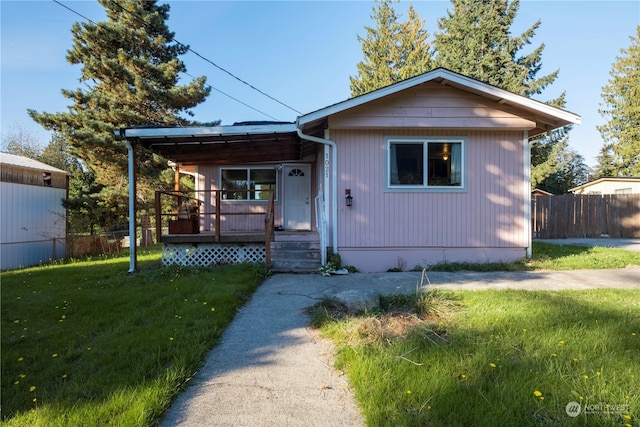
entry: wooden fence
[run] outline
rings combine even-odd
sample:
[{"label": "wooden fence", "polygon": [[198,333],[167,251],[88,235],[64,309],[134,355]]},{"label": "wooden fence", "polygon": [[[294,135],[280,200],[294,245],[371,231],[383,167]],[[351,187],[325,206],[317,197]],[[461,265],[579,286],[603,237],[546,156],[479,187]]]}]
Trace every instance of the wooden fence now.
[{"label": "wooden fence", "polygon": [[532,237],[537,238],[598,238],[604,235],[614,238],[640,238],[640,194],[610,195],[582,195],[567,194],[555,196],[533,196],[532,201]]}]

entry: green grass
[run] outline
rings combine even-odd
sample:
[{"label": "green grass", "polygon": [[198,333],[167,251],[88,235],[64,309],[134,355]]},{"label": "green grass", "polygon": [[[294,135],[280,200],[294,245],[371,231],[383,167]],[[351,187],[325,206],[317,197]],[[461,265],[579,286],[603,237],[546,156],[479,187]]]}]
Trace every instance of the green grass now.
[{"label": "green grass", "polygon": [[[450,426],[559,425],[638,426],[640,414],[640,290],[602,290],[539,292],[517,291],[438,292],[430,296],[412,296],[414,300],[428,300],[434,305],[422,321],[405,322],[406,328],[401,334],[386,312],[362,317],[339,318],[326,316],[321,330],[336,342],[338,348],[337,367],[346,371],[368,425],[373,426],[410,426],[443,425]],[[607,413],[603,406],[593,407],[597,413],[570,418],[564,408],[572,401],[585,405],[622,405]],[[383,307],[387,310],[414,309],[421,304],[394,297],[385,297]]]},{"label": "green grass", "polygon": [[463,270],[474,271],[525,271],[542,269],[557,270],[596,269],[624,268],[630,265],[640,265],[640,253],[622,249],[599,247],[592,247],[577,245],[561,245],[534,241],[532,248],[532,258],[510,263],[463,263],[457,262],[437,264],[429,267],[429,271],[445,271],[450,272]]},{"label": "green grass", "polygon": [[128,258],[120,257],[45,266],[2,273],[1,289],[2,293],[1,315],[2,329],[1,391],[3,424],[9,426],[81,426],[115,425],[142,426],[153,425],[195,371],[206,353],[215,343],[236,312],[263,280],[266,270],[259,266],[236,265],[217,268],[164,268],[159,265],[160,253],[156,251],[139,253],[139,273],[128,275]]}]

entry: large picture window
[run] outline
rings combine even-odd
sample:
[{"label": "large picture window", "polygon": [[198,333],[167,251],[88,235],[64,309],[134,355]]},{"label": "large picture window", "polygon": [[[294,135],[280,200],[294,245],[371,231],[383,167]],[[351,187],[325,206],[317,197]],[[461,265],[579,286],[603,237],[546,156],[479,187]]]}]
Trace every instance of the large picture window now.
[{"label": "large picture window", "polygon": [[[257,168],[234,168],[230,169],[221,169],[222,196],[223,200],[268,200],[269,196],[269,190],[276,190],[276,171],[273,169]],[[258,190],[254,192],[240,191],[241,190]]]},{"label": "large picture window", "polygon": [[389,190],[398,189],[436,189],[447,190],[462,189],[464,185],[464,140],[458,139],[387,139],[387,166],[386,171],[387,181],[386,185]]}]

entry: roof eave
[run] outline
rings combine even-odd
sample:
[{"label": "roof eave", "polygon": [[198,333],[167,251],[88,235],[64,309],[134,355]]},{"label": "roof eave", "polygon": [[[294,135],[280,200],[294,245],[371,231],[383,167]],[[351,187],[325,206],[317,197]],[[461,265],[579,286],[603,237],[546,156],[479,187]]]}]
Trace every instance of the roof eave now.
[{"label": "roof eave", "polygon": [[323,119],[329,116],[367,103],[436,79],[442,79],[444,83],[463,90],[467,90],[481,95],[491,97],[502,103],[506,103],[535,112],[544,116],[552,117],[564,125],[581,123],[581,116],[523,96],[519,95],[453,72],[443,68],[439,68],[420,75],[344,101],[298,117],[296,124],[301,128],[312,122]]},{"label": "roof eave", "polygon": [[142,139],[169,138],[173,137],[177,138],[221,136],[255,135],[268,134],[284,134],[296,132],[296,126],[292,123],[286,124],[250,125],[232,126],[196,127],[142,127],[124,128],[120,130],[119,135],[126,139]]}]

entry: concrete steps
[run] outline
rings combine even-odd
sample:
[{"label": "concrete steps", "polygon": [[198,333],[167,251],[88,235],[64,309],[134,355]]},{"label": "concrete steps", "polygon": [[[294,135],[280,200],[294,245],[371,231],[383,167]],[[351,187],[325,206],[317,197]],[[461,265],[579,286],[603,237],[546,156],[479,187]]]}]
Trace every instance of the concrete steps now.
[{"label": "concrete steps", "polygon": [[271,263],[272,271],[277,272],[308,273],[316,273],[321,265],[320,246],[318,233],[314,232],[284,232],[276,232],[274,239],[271,243]]}]

